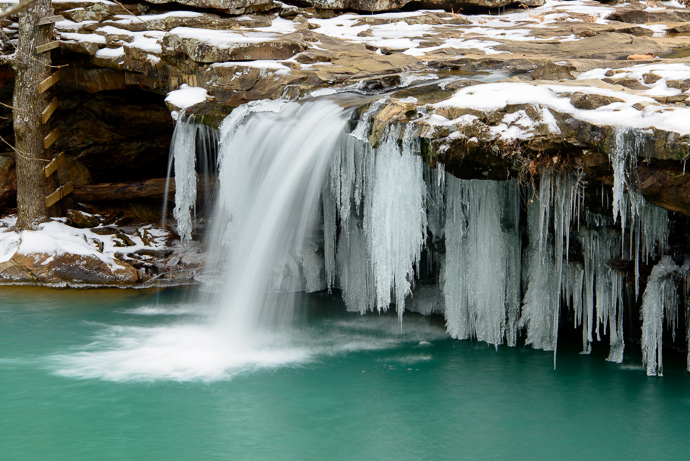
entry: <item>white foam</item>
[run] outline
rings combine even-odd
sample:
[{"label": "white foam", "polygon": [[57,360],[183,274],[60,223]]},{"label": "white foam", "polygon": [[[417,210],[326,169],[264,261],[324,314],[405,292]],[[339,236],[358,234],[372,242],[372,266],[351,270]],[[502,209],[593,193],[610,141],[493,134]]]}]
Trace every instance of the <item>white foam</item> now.
[{"label": "white foam", "polygon": [[[80,379],[95,379],[119,382],[142,381],[198,381],[207,382],[232,379],[238,376],[263,370],[302,365],[317,361],[322,358],[354,352],[391,349],[403,345],[416,345],[422,338],[437,339],[446,336],[441,327],[431,325],[424,319],[417,318],[407,319],[403,333],[395,316],[363,318],[359,315],[343,320],[321,322],[317,327],[297,329],[290,333],[259,334],[247,342],[234,342],[223,330],[204,324],[188,324],[159,325],[151,327],[111,325],[102,327],[90,345],[50,358],[56,375]],[[402,363],[414,363],[431,360],[431,353],[399,357],[392,360]],[[150,306],[143,306],[136,311],[152,311]]]}]

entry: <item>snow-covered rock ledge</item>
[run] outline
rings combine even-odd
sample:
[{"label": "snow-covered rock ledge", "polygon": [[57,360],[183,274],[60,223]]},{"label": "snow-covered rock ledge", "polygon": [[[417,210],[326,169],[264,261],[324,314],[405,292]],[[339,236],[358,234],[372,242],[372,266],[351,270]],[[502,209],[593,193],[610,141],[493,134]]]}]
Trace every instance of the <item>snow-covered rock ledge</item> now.
[{"label": "snow-covered rock ledge", "polygon": [[574,79],[557,82],[514,78],[493,82],[484,82],[471,79],[441,79],[392,92],[386,100],[361,109],[359,116],[373,120],[369,141],[374,147],[379,144],[392,125],[398,125],[397,131],[422,140],[422,154],[431,166],[441,162],[455,176],[467,179],[477,178],[502,180],[514,177],[533,179],[545,170],[578,170],[585,174],[584,180],[613,184],[610,158],[623,148],[640,161],[635,166],[640,191],[650,202],[667,209],[690,215],[690,183],[684,175],[685,162],[690,156],[690,108],[685,101],[690,93],[690,65],[677,63],[652,63],[617,69],[603,68],[584,73]]},{"label": "snow-covered rock ledge", "polygon": [[[101,225],[89,229],[73,227],[67,224],[68,219],[54,219],[40,225],[38,230],[17,232],[14,228],[16,217],[10,216],[0,220],[0,284],[22,284],[64,287],[89,287],[106,286],[141,287],[189,283],[196,269],[203,264],[197,248],[185,247],[171,243],[171,232],[149,225],[142,226],[131,232],[125,232],[120,228]],[[81,216],[87,219],[95,216]]]}]

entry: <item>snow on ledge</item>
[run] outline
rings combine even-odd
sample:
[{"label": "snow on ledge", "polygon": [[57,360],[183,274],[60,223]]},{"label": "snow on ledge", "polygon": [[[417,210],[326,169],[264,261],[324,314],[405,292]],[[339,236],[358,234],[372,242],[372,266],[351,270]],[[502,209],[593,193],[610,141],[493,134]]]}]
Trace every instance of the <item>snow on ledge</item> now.
[{"label": "snow on ledge", "polygon": [[[127,247],[118,246],[115,235],[103,235],[97,234],[89,229],[81,229],[72,227],[66,224],[59,218],[40,224],[38,230],[17,232],[11,229],[16,225],[16,215],[0,219],[0,264],[9,261],[15,254],[30,255],[50,255],[42,264],[46,264],[58,255],[69,254],[83,256],[89,256],[99,259],[113,271],[125,267],[118,263],[116,253],[132,253],[142,249],[154,249],[163,247],[163,243],[157,241],[148,247],[138,235],[127,235],[135,245]],[[157,239],[164,236],[163,231],[152,227],[147,228],[147,232]],[[99,251],[99,243],[103,245],[103,250]]]},{"label": "snow on ledge", "polygon": [[178,90],[171,91],[166,98],[165,102],[180,109],[184,109],[203,102],[210,98],[206,89],[199,87],[191,87],[186,84],[182,84]]},{"label": "snow on ledge", "polygon": [[[435,108],[452,107],[491,111],[502,109],[508,105],[527,104],[550,109],[570,115],[580,120],[600,126],[607,125],[644,129],[654,128],[686,135],[690,134],[690,126],[687,122],[690,118],[690,107],[659,105],[650,97],[627,92],[589,86],[567,85],[543,85],[520,82],[498,82],[472,86],[461,89],[448,99],[431,106]],[[614,102],[594,110],[577,109],[571,104],[570,96],[575,93],[594,94],[618,98],[623,102]],[[639,102],[641,109],[634,107]]]}]

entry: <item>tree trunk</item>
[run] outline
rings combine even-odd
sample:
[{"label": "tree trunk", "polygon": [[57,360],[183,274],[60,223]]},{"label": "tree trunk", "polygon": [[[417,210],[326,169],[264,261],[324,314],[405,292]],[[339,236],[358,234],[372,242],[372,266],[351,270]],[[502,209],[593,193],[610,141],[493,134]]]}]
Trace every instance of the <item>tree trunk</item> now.
[{"label": "tree trunk", "polygon": [[18,229],[31,229],[48,218],[45,197],[55,189],[56,184],[47,184],[44,169],[50,158],[49,150],[44,148],[44,139],[49,131],[49,124],[41,124],[41,114],[48,104],[48,91],[39,94],[39,83],[51,75],[51,60],[50,51],[38,54],[35,51],[36,46],[47,43],[52,39],[53,25],[38,26],[39,19],[54,14],[50,0],[39,0],[33,7],[19,14],[19,33],[16,57],[16,75],[13,100],[13,108],[16,156],[18,218],[17,225]]}]

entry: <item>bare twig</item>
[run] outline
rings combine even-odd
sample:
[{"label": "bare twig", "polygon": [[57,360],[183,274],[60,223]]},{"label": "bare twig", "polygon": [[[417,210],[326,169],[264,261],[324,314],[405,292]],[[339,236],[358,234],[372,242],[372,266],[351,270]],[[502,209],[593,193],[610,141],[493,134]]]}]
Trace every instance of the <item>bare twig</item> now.
[{"label": "bare twig", "polygon": [[121,7],[131,15],[133,16],[140,21],[144,23],[146,22],[137,16],[128,9],[121,3],[117,0],[112,0]]},{"label": "bare twig", "polygon": [[38,2],[40,0],[26,0],[18,2],[18,4],[0,12],[0,19],[23,11],[29,8]]},{"label": "bare twig", "polygon": [[[35,57],[22,52],[19,48],[16,48],[16,53],[21,55],[24,56],[30,60],[35,61],[41,65],[52,69],[58,69],[69,66],[69,64],[55,65],[48,64],[40,60]],[[10,56],[12,55],[7,55]]]},{"label": "bare twig", "polygon": [[24,158],[25,160],[34,161],[39,161],[44,162],[49,164],[50,160],[32,157],[23,152],[22,152],[16,148],[7,141],[1,136],[0,135],[0,140],[3,142],[13,150],[17,156]]}]

